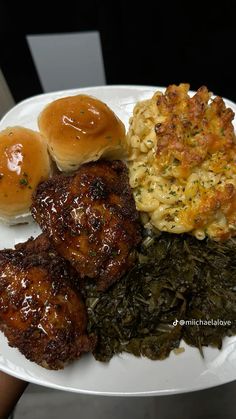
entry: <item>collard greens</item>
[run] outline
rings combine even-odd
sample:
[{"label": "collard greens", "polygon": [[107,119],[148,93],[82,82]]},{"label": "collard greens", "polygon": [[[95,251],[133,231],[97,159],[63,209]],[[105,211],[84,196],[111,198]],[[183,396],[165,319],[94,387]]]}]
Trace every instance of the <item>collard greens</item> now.
[{"label": "collard greens", "polygon": [[[231,239],[224,243],[219,243],[208,240],[200,241],[189,235],[177,235],[162,233],[159,237],[155,237],[152,244],[147,248],[143,246],[139,249],[138,261],[134,268],[109,290],[105,293],[97,292],[93,283],[87,282],[83,291],[88,311],[88,333],[95,333],[98,337],[98,343],[94,353],[95,358],[101,361],[108,361],[114,354],[124,351],[129,352],[137,356],[143,355],[151,359],[165,359],[173,348],[178,348],[182,337],[188,344],[198,347],[202,354],[202,346],[211,345],[220,349],[222,344],[222,338],[236,333],[236,239]],[[228,325],[217,324],[207,325],[181,325],[175,320],[191,320],[229,321]]]}]

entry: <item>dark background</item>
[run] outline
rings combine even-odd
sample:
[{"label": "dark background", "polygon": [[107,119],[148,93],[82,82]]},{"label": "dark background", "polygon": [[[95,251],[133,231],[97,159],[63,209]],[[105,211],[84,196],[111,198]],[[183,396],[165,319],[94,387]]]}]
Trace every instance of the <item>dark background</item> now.
[{"label": "dark background", "polygon": [[42,2],[18,3],[2,0],[0,13],[1,19],[0,38],[1,44],[1,60],[0,65],[14,97],[17,102],[42,91],[25,38],[25,34],[57,33],[99,30],[101,37],[107,84],[138,84],[164,86],[172,83],[189,82],[193,91],[204,84],[215,93],[236,101],[235,66],[234,62],[236,34],[235,25],[235,0],[213,1],[148,1],[130,2],[121,0],[117,1],[71,1],[46,4]]}]

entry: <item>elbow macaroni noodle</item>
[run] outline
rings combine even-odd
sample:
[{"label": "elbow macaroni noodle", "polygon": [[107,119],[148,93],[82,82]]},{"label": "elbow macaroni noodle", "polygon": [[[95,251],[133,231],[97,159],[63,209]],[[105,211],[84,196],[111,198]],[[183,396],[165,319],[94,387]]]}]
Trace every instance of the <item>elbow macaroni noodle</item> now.
[{"label": "elbow macaroni noodle", "polygon": [[[211,106],[207,103],[205,113],[209,119],[209,130],[201,136],[198,131],[199,127],[195,127],[196,133],[192,130],[190,135],[185,135],[184,139],[179,140],[178,125],[166,125],[169,117],[167,106],[163,111],[163,104],[158,105],[165,95],[157,92],[152,99],[137,103],[130,121],[130,126],[127,138],[129,153],[130,184],[133,189],[137,210],[147,213],[151,223],[159,230],[174,233],[180,233],[189,232],[201,241],[207,236],[217,240],[223,240],[236,234],[236,199],[235,195],[236,181],[236,142],[226,146],[217,145],[221,139],[219,134],[220,124],[215,114],[210,114]],[[191,105],[190,99],[187,93],[186,85],[175,87],[178,94],[183,96],[180,90],[185,90],[184,100]],[[182,131],[189,121],[182,123],[182,110],[177,107],[176,112],[180,114],[178,122]],[[166,129],[167,134],[157,133],[162,125]],[[214,126],[218,127],[217,133],[210,137],[211,131]],[[209,147],[206,151],[205,138],[207,139]],[[170,126],[173,132],[167,130]],[[235,140],[235,135],[231,133]]]}]

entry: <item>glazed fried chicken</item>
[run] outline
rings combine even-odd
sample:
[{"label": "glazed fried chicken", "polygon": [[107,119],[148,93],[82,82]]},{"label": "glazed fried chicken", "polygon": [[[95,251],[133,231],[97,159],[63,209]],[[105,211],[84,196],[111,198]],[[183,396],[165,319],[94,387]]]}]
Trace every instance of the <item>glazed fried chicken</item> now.
[{"label": "glazed fried chicken", "polygon": [[64,259],[62,259],[52,247],[45,236],[41,235],[34,240],[30,239],[26,243],[17,245],[15,250],[4,250],[0,252],[0,330],[5,333],[11,347],[17,347],[26,358],[37,363],[43,367],[56,370],[61,368],[70,361],[79,357],[81,353],[90,351],[94,348],[95,338],[89,338],[86,334],[87,319],[85,306],[78,292],[71,282],[75,283],[77,274]]},{"label": "glazed fried chicken", "polygon": [[132,194],[129,186],[127,168],[121,161],[99,161],[99,162],[84,164],[71,176],[59,175],[40,184],[33,198],[32,215],[42,229],[49,237],[58,252],[72,264],[79,273],[81,278],[88,277],[97,279],[98,290],[104,290],[121,277],[134,262],[133,249],[141,239],[137,212]]}]

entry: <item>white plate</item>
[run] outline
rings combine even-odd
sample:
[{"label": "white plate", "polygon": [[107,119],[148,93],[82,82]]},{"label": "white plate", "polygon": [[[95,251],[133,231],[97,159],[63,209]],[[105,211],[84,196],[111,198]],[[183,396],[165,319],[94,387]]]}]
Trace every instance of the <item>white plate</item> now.
[{"label": "white plate", "polygon": [[[184,343],[180,345],[185,348],[185,352],[179,355],[172,353],[165,361],[154,361],[144,358],[137,358],[128,354],[123,354],[114,357],[107,365],[94,360],[91,355],[85,355],[82,359],[71,364],[62,371],[48,371],[25,359],[18,350],[9,347],[4,336],[0,332],[0,369],[12,375],[34,383],[54,388],[82,393],[107,395],[138,396],[156,395],[180,393],[207,388],[236,380],[236,336],[225,340],[221,351],[211,348],[204,348],[204,360],[196,348],[191,348]],[[37,130],[37,116],[46,104],[57,98],[82,92],[93,95],[107,103],[128,127],[128,120],[136,101],[149,98],[156,89],[164,90],[160,88],[140,86],[106,86],[90,88],[69,90],[36,96],[22,102],[12,109],[0,122],[0,129],[15,125],[20,125]],[[0,226],[0,249],[6,247],[12,247],[17,243],[39,234],[40,230],[33,222],[27,226],[12,227]],[[226,103],[236,111],[236,105],[226,99]]]}]

